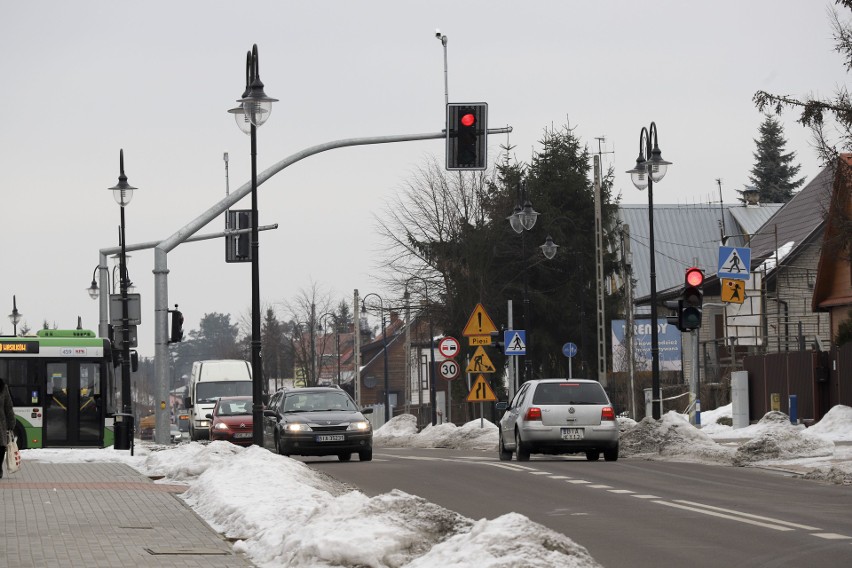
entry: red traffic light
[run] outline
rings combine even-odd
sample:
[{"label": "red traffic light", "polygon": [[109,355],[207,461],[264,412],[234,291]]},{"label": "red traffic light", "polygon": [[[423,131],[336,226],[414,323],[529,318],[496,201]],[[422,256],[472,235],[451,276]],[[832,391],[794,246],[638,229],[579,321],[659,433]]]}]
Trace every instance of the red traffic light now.
[{"label": "red traffic light", "polygon": [[472,126],[475,122],[475,115],[472,113],[467,113],[460,118],[460,122],[463,126],[468,127]]},{"label": "red traffic light", "polygon": [[704,280],[704,275],[702,270],[696,267],[692,267],[687,269],[685,279],[687,285],[696,287],[702,285]]}]

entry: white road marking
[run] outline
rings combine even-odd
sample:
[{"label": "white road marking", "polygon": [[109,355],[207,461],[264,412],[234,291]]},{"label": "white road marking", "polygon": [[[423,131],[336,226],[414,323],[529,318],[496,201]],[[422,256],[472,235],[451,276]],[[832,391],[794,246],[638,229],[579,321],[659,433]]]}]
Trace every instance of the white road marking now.
[{"label": "white road marking", "polygon": [[734,510],[717,507],[695,502],[684,500],[677,500],[676,502],[694,506],[737,515],[769,522],[809,531],[815,531],[822,530],[819,528],[790,522],[762,516],[755,515]]},{"label": "white road marking", "polygon": [[644,494],[640,495],[631,495],[634,497],[642,499],[660,499],[660,497],[653,495],[647,494]]},{"label": "white road marking", "polygon": [[825,539],[833,540],[837,540],[852,539],[852,537],[835,533],[814,533],[813,536]]},{"label": "white road marking", "polygon": [[619,494],[630,494],[634,493],[634,492],[630,490],[620,489],[610,489],[609,492]]},{"label": "white road marking", "polygon": [[795,529],[777,524],[772,524],[753,520],[746,518],[714,511],[702,508],[688,506],[673,502],[658,500],[653,502],[667,506],[690,511],[731,520],[779,531],[791,531]]},{"label": "white road marking", "polygon": [[588,485],[588,487],[598,489],[611,489],[612,487],[608,485],[598,484],[594,484],[592,485]]},{"label": "white road marking", "polygon": [[578,479],[569,479],[564,481],[568,482],[566,483],[579,484],[589,484],[590,482],[586,480]]}]

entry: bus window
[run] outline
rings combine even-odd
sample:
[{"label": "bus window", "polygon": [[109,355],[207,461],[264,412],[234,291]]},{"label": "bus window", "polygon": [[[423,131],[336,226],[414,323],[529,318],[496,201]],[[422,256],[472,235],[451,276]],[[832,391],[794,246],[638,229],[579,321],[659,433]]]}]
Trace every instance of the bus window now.
[{"label": "bus window", "polygon": [[0,373],[8,387],[14,406],[30,406],[40,403],[38,394],[39,388],[36,370],[36,361],[17,359],[0,359]]}]

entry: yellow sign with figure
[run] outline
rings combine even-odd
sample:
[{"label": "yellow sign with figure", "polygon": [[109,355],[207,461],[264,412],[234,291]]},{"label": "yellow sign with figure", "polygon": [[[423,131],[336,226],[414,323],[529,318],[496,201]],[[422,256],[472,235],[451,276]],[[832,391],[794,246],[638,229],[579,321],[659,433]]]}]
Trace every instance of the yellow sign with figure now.
[{"label": "yellow sign with figure", "polygon": [[726,279],[724,277],[721,281],[721,298],[723,302],[742,304],[745,299],[745,280],[735,279]]},{"label": "yellow sign with figure", "polygon": [[492,332],[496,332],[497,329],[490,317],[485,310],[481,303],[478,303],[472,313],[462,334],[464,336],[489,336]]},{"label": "yellow sign with figure", "polygon": [[484,376],[480,374],[477,378],[466,398],[466,402],[496,402],[497,398],[494,392],[486,380]]},{"label": "yellow sign with figure", "polygon": [[483,347],[479,346],[474,353],[466,368],[466,372],[471,373],[494,373],[496,370],[494,365],[486,353]]}]

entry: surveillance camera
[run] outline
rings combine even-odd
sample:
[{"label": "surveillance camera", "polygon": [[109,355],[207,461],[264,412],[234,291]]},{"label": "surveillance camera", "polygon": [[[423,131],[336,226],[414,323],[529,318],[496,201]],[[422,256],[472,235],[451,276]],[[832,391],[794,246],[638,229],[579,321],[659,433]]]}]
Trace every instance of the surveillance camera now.
[{"label": "surveillance camera", "polygon": [[440,29],[437,29],[436,27],[435,36],[436,38],[441,39],[441,34],[442,36]]}]

